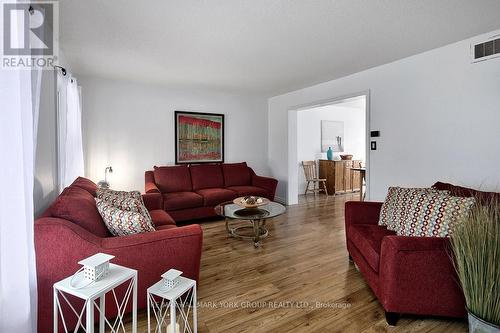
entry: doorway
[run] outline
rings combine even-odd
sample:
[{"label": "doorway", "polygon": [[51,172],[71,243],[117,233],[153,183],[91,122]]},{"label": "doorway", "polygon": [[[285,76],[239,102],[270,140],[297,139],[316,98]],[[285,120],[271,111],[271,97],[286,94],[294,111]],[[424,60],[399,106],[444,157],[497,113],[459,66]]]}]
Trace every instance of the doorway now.
[{"label": "doorway", "polygon": [[[352,155],[352,162],[343,163],[347,168],[356,167],[366,168],[365,177],[366,186],[364,190],[365,196],[369,199],[369,92],[363,92],[316,103],[295,108],[289,111],[288,133],[289,131],[288,192],[287,204],[298,204],[299,195],[303,195],[307,184],[302,166],[302,161],[315,161],[317,170],[321,169],[320,162],[324,171],[326,167],[341,164],[328,161],[329,154],[333,161],[341,160],[341,155]],[[351,193],[358,190],[360,173],[348,169],[349,177],[344,190],[337,187],[336,193]],[[330,177],[328,187],[331,191],[332,182],[339,182]],[[330,148],[331,154],[327,153]]]}]

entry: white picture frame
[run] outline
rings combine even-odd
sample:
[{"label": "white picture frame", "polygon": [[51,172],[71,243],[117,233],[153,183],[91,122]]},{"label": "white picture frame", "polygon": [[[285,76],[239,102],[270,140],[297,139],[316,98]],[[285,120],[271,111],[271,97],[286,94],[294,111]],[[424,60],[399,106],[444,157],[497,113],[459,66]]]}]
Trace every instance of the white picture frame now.
[{"label": "white picture frame", "polygon": [[328,151],[328,148],[331,147],[334,152],[344,152],[345,143],[344,140],[344,121],[339,121],[321,120],[321,151],[324,152]]}]

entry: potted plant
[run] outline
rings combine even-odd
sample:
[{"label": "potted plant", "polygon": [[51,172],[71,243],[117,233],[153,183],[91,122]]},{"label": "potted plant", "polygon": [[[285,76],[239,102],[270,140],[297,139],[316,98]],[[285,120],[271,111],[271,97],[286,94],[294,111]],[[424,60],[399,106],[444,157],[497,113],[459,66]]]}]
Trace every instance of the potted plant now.
[{"label": "potted plant", "polygon": [[464,293],[468,313],[469,333],[481,333],[500,332],[500,200],[493,200],[485,204],[477,204],[467,218],[461,223],[456,226],[451,237],[451,246],[454,256],[455,267]]}]

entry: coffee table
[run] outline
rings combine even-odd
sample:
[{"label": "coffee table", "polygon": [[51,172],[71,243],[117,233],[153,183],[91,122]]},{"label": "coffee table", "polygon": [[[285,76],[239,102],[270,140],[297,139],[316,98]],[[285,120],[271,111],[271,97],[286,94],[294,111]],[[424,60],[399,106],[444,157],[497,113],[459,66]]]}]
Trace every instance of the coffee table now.
[{"label": "coffee table", "polygon": [[[267,237],[269,233],[265,226],[267,219],[283,214],[286,210],[285,206],[275,202],[270,202],[269,204],[255,208],[245,208],[232,202],[225,202],[215,207],[216,214],[225,218],[226,231],[233,237],[242,239],[253,240],[255,247],[259,247],[263,238]],[[250,225],[245,225],[231,228],[229,224],[233,220],[240,220],[250,222]]]}]

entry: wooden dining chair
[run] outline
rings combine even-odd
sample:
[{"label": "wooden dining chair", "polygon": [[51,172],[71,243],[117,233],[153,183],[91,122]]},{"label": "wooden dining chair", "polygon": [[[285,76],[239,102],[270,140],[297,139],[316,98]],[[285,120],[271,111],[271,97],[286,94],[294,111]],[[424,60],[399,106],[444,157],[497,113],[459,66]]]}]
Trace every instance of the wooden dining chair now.
[{"label": "wooden dining chair", "polygon": [[[366,171],[362,172],[359,172],[358,178],[359,177],[360,177],[358,181],[359,181],[360,191],[360,201],[364,201],[364,200],[366,196],[366,191],[363,191],[363,188],[366,188]],[[358,165],[354,164],[353,165],[354,168],[366,168],[363,161],[359,161]]]},{"label": "wooden dining chair", "polygon": [[[328,192],[326,186],[326,179],[322,179],[318,178],[318,175],[316,169],[316,161],[302,161],[302,165],[307,183],[305,191],[305,196],[309,192],[313,192],[314,194],[318,193],[323,190],[328,197]],[[313,188],[309,189],[311,183],[313,183]],[[322,185],[322,189],[321,186],[319,186]]]}]

